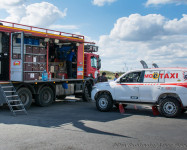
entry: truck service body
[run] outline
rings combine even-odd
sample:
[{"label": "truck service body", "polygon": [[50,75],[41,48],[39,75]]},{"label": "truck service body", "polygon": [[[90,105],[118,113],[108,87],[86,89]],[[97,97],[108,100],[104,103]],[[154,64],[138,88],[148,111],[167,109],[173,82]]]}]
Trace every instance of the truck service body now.
[{"label": "truck service body", "polygon": [[[98,48],[93,44],[95,43],[85,42],[84,37],[84,36],[57,31],[14,23],[4,21],[0,21],[1,22],[0,27],[0,85],[8,84],[12,82],[14,86],[25,107],[25,108],[29,108],[32,102],[32,98],[39,106],[47,106],[51,104],[56,98],[64,98],[68,95],[74,95],[78,97],[82,97],[85,101],[90,99],[91,89],[93,82],[94,75],[90,76],[85,76],[83,75],[93,74],[85,71],[89,71],[92,66],[88,65],[86,66],[90,69],[85,70],[84,51],[85,44],[87,43],[86,47],[98,50]],[[73,78],[69,79],[67,75],[66,59],[71,50],[71,49],[75,49],[75,56],[72,61],[72,74]],[[49,79],[46,81],[41,80],[44,70],[50,75]],[[98,55],[92,53],[93,51],[89,52],[91,53],[86,53],[87,57],[91,55],[99,59]],[[6,103],[5,99],[1,98],[0,101],[0,105]],[[87,59],[87,63],[90,64],[91,59]],[[96,66],[95,71],[99,70]],[[1,93],[1,97],[3,97]]]},{"label": "truck service body", "polygon": [[93,86],[92,94],[92,100],[96,100],[96,105],[99,111],[108,111],[112,108],[113,104],[117,104],[121,103],[126,104],[132,103],[130,104],[149,104],[153,106],[158,106],[159,110],[161,114],[167,117],[174,117],[185,111],[187,107],[187,68],[155,68],[151,69],[136,70],[128,72],[119,77],[116,81],[111,82],[99,83]]}]

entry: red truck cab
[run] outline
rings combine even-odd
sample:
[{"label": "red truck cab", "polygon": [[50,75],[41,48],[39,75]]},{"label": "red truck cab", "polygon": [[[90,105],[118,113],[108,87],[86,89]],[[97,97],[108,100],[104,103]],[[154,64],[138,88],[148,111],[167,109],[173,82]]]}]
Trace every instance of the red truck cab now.
[{"label": "red truck cab", "polygon": [[90,78],[90,77],[95,79],[96,77],[97,79],[97,75],[99,72],[100,67],[101,69],[101,60],[98,54],[94,54],[93,52],[97,52],[98,51],[98,47],[97,46],[89,45],[85,45],[84,61],[84,77]]}]

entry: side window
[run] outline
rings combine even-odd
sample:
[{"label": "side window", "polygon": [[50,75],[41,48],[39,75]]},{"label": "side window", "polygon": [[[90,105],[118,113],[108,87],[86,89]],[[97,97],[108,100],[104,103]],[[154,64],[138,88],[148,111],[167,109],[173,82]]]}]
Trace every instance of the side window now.
[{"label": "side window", "polygon": [[21,34],[19,33],[14,33],[12,37],[12,59],[21,59]]},{"label": "side window", "polygon": [[141,82],[141,72],[132,72],[130,73],[129,73],[123,76],[120,80],[121,82],[126,83],[134,83]]},{"label": "side window", "polygon": [[159,72],[161,71],[150,70],[146,70],[145,73],[144,78],[144,82],[147,83],[158,83],[159,77]]},{"label": "side window", "polygon": [[147,70],[149,71],[145,71],[144,80],[145,83],[164,83],[165,81],[165,77],[164,79],[165,73],[165,71],[161,70]]},{"label": "side window", "polygon": [[96,68],[97,68],[97,59],[95,57],[91,57],[91,67]]}]

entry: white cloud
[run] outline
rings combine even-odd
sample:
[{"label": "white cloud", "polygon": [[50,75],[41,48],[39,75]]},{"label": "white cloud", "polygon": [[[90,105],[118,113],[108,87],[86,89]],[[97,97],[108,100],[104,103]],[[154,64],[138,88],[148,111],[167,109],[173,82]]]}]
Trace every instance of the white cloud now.
[{"label": "white cloud", "polygon": [[187,0],[149,0],[146,2],[146,6],[153,5],[167,4],[169,4],[174,3],[178,5],[183,4],[187,4]]},{"label": "white cloud", "polygon": [[91,2],[95,5],[100,6],[104,6],[106,4],[110,4],[118,0],[94,0]]},{"label": "white cloud", "polygon": [[150,14],[146,16],[142,16],[138,14],[133,14],[128,17],[125,17],[118,19],[111,32],[110,35],[111,38],[116,38],[126,40],[138,40],[136,41],[142,40],[140,41],[152,39],[155,35],[162,34],[163,32],[164,17],[160,15],[152,14]]},{"label": "white cloud", "polygon": [[41,2],[43,3],[35,3],[30,5],[26,7],[26,16],[25,16],[21,19],[20,23],[25,24],[33,25],[34,26],[45,26],[43,27],[50,25],[56,21],[57,19],[62,18],[66,16],[67,9],[64,10],[64,12],[61,12],[57,7],[52,4],[45,2]]},{"label": "white cloud", "polygon": [[8,21],[13,22],[30,25],[34,26],[47,27],[54,23],[57,20],[66,16],[67,12],[67,7],[62,13],[57,7],[52,4],[47,2],[35,3],[29,5],[25,5],[25,2],[28,0],[11,0],[7,1],[3,0],[0,0],[2,3],[0,6],[0,9],[5,9],[9,16],[4,19],[4,20]]},{"label": "white cloud", "polygon": [[115,24],[113,29],[111,30],[110,34],[110,38],[123,40],[130,41],[145,41],[154,39],[158,37],[158,36],[165,35],[182,34],[186,33],[187,35],[187,27],[186,29],[187,21],[187,15],[184,14],[182,18],[178,20],[178,19],[169,20],[163,16],[161,15],[154,14],[150,14],[145,16],[141,16],[140,14],[133,14],[128,17],[119,18]]},{"label": "white cloud", "polygon": [[0,8],[4,8],[2,9],[7,8],[14,7],[22,5],[23,3],[27,1],[28,0],[0,0]]},{"label": "white cloud", "polygon": [[109,35],[100,36],[100,39],[98,43],[103,66],[102,68],[106,70],[117,71],[126,71],[125,64],[129,69],[134,68],[142,68],[139,62],[141,60],[145,60],[150,67],[153,62],[157,63],[161,67],[172,67],[181,66],[185,67],[187,63],[187,32],[186,28],[187,24],[187,15],[185,15],[180,19],[169,20],[163,16],[159,15],[153,14],[142,16],[138,14],[133,14],[128,17],[119,18],[111,31]]},{"label": "white cloud", "polygon": [[79,27],[75,25],[50,25],[49,28],[52,29],[58,29],[59,30],[64,29],[68,29],[72,30],[79,29]]}]

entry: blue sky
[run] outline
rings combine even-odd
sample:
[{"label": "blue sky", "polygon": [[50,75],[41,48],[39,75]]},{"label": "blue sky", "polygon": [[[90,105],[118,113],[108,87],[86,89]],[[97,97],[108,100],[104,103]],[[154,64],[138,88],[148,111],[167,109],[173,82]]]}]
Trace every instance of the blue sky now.
[{"label": "blue sky", "polygon": [[100,48],[100,53],[102,60],[102,70],[119,71],[124,71],[141,67],[139,61],[143,59],[147,62],[150,67],[153,62],[157,63],[161,67],[167,67],[186,66],[187,62],[187,28],[186,30],[187,22],[187,0],[109,0],[31,0],[0,0],[1,4],[0,9],[0,19],[5,20],[42,27],[49,28],[66,32],[81,34],[86,36],[86,40],[95,41]]}]

